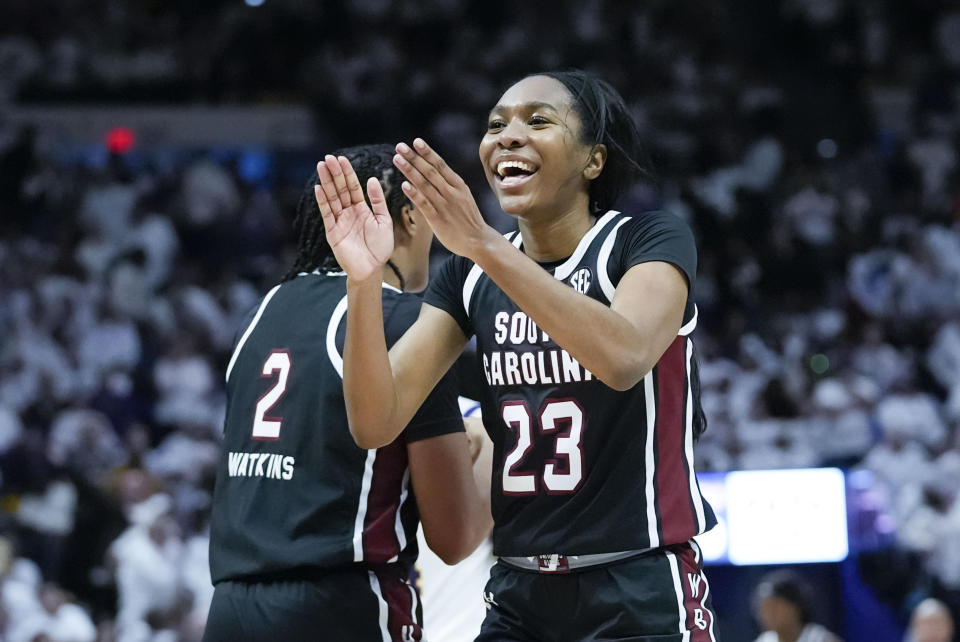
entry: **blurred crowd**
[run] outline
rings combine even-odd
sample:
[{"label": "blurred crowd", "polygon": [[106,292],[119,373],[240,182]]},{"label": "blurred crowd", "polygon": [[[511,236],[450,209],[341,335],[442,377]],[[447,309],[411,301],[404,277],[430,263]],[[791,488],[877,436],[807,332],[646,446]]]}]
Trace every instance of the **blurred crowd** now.
[{"label": "blurred crowd", "polygon": [[[654,179],[627,195],[623,208],[669,210],[691,222],[700,246],[697,347],[708,428],[697,448],[701,470],[833,466],[872,472],[889,507],[898,548],[920,560],[903,592],[960,596],[960,113],[960,11],[945,1],[809,0],[633,3],[606,1],[513,5],[509,22],[486,4],[450,0],[265,3],[62,2],[5,1],[0,37],[0,115],[4,104],[132,101],[230,103],[311,102],[324,139],[338,145],[423,135],[469,180],[490,223],[505,230],[510,224],[483,183],[475,152],[486,112],[511,80],[538,69],[577,66],[596,71],[624,93],[649,141]],[[198,640],[210,595],[206,528],[223,411],[223,372],[240,319],[291,262],[290,215],[311,164],[295,175],[252,180],[233,157],[188,149],[173,162],[114,154],[89,163],[65,157],[55,135],[9,124],[0,117],[0,639],[67,641]]]}]

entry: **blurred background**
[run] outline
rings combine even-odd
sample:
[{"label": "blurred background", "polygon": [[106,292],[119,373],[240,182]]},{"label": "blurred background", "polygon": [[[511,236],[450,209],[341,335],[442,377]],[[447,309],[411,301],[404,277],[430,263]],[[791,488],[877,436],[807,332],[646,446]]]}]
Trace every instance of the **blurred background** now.
[{"label": "blurred background", "polygon": [[[537,70],[582,67],[608,79],[627,99],[648,142],[656,181],[636,187],[622,205],[631,210],[664,208],[690,221],[699,245],[697,345],[709,428],[696,448],[705,491],[724,519],[710,542],[708,576],[724,640],[752,640],[759,632],[751,592],[767,571],[788,566],[811,584],[818,619],[847,640],[901,641],[912,606],[933,595],[960,613],[960,177],[960,6],[947,0],[683,0],[484,3],[467,0],[209,0],[3,0],[0,14],[0,640],[199,640],[212,589],[207,568],[208,516],[224,406],[223,374],[239,319],[285,272],[294,257],[290,214],[319,156],[339,146],[425,137],[468,180],[487,219],[500,230],[512,227],[484,182],[476,151],[488,110],[512,81]],[[750,471],[788,472],[776,484],[742,482]]]}]

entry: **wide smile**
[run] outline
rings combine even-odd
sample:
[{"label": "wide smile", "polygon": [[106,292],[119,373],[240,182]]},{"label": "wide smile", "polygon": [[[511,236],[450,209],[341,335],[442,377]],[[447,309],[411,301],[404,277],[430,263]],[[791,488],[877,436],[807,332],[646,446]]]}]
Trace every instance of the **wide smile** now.
[{"label": "wide smile", "polygon": [[497,184],[502,188],[507,189],[517,187],[522,185],[531,179],[538,172],[539,168],[531,163],[526,161],[516,160],[505,160],[497,163],[494,172]]}]

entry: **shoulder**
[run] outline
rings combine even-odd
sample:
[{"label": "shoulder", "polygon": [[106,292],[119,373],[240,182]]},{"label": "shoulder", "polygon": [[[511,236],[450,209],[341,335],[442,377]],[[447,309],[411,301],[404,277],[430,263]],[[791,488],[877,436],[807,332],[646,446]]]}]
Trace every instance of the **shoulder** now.
[{"label": "shoulder", "polygon": [[443,261],[438,271],[437,276],[445,279],[449,279],[461,281],[466,279],[471,269],[475,268],[475,263],[469,259],[459,255],[452,254]]},{"label": "shoulder", "polygon": [[666,233],[671,233],[686,236],[693,240],[693,233],[691,227],[683,218],[670,212],[661,210],[655,210],[646,212],[628,213],[622,215],[627,219],[623,226],[627,232],[639,235],[650,236]]},{"label": "shoulder", "polygon": [[621,214],[616,229],[617,238],[613,244],[608,266],[611,278],[617,279],[630,268],[640,263],[651,261],[664,261],[674,264],[686,274],[688,281],[692,284],[696,273],[697,261],[697,250],[691,227],[681,218],[671,213],[663,211]]},{"label": "shoulder", "polygon": [[388,333],[392,331],[402,333],[413,324],[419,314],[422,303],[421,297],[416,294],[398,291],[394,289],[385,287],[383,291],[383,306],[384,322]]},{"label": "shoulder", "polygon": [[428,302],[442,308],[447,306],[443,305],[444,300],[450,303],[460,299],[464,288],[468,287],[468,282],[475,279],[475,264],[470,260],[458,255],[449,255],[432,276],[428,287],[423,298]]}]

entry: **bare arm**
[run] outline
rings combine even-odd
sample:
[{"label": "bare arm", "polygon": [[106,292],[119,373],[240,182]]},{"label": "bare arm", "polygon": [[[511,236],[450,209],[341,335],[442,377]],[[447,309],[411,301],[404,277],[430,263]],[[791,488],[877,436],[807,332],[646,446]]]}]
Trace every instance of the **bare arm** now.
[{"label": "bare arm", "polygon": [[[482,444],[475,462],[471,463],[467,433],[454,433],[410,443],[407,448],[410,462],[411,476],[426,540],[431,549],[447,564],[455,564],[470,555],[489,533],[493,523],[490,513],[489,484],[492,446],[488,439]],[[486,477],[483,487],[477,486],[480,477]]]},{"label": "bare arm", "polygon": [[448,249],[471,259],[525,312],[561,346],[603,382],[614,389],[625,390],[636,384],[657,362],[680,330],[688,287],[684,275],[672,264],[656,261],[633,266],[620,280],[610,307],[581,294],[559,282],[485,223],[467,186],[426,143],[418,139],[414,149],[399,145],[401,152],[394,162],[409,180],[407,194],[424,215],[438,237]]},{"label": "bare arm", "polygon": [[344,390],[350,430],[357,444],[363,448],[377,448],[392,442],[400,433],[432,390],[463,350],[466,338],[456,323],[447,313],[425,304],[417,320],[394,345],[388,354],[383,328],[380,284],[352,283],[348,280],[348,303],[346,340],[344,354]]},{"label": "bare arm", "polygon": [[473,461],[473,475],[478,493],[483,501],[483,515],[490,518],[486,530],[488,535],[493,525],[490,502],[492,468],[493,444],[488,435],[480,417],[465,417],[464,422],[468,438],[471,442],[471,454]]}]

